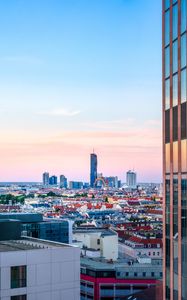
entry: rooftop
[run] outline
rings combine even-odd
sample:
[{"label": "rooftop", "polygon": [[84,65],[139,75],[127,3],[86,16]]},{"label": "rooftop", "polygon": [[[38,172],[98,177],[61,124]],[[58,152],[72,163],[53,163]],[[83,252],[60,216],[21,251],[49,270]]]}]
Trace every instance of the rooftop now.
[{"label": "rooftop", "polygon": [[59,248],[66,247],[72,247],[67,244],[60,243],[48,241],[33,238],[29,238],[25,237],[27,238],[22,238],[19,240],[15,240],[1,241],[0,244],[0,252],[20,251],[34,250],[45,249]]}]

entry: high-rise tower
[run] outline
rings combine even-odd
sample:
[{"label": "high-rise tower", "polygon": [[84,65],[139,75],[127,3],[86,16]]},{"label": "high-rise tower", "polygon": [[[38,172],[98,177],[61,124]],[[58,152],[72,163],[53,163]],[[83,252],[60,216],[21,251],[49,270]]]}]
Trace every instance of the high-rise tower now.
[{"label": "high-rise tower", "polygon": [[43,174],[43,185],[48,186],[49,184],[49,174],[50,173],[46,172],[44,173]]},{"label": "high-rise tower", "polygon": [[186,62],[187,52],[187,41],[186,37],[187,27],[187,0],[163,0],[163,87],[163,166],[164,188],[164,225],[163,230],[164,258],[163,265],[164,263],[163,281],[164,285],[163,300],[187,300],[187,102],[187,77],[186,72],[187,66]]},{"label": "high-rise tower", "polygon": [[93,187],[94,187],[95,182],[97,178],[97,155],[94,153],[93,152],[90,156],[90,186]]}]

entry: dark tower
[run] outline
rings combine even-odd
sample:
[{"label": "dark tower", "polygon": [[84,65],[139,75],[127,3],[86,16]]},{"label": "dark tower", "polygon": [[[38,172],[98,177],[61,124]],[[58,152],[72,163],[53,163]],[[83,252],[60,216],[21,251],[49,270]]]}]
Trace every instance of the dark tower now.
[{"label": "dark tower", "polygon": [[163,166],[164,188],[164,195],[163,208],[164,212],[163,219],[163,240],[164,252],[163,263],[164,267],[163,278],[163,300],[187,300],[187,63],[187,0],[163,0],[163,11],[162,15],[163,21],[163,39],[162,43],[163,63],[163,74],[162,78],[163,82]]},{"label": "dark tower", "polygon": [[94,187],[94,184],[97,178],[97,155],[94,153],[93,152],[90,156],[90,186],[93,187]]}]

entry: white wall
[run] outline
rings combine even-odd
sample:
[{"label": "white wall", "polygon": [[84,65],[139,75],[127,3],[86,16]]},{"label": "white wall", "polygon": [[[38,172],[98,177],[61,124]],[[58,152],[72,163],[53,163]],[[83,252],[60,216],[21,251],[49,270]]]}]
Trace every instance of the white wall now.
[{"label": "white wall", "polygon": [[[120,243],[119,244],[119,252],[121,255],[126,254],[132,257],[137,258],[137,257],[139,254],[144,255],[146,255],[151,258],[155,259],[162,258],[162,249],[160,248],[142,248],[136,249],[138,248],[133,248],[124,244]],[[154,254],[155,252],[155,256]]]},{"label": "white wall", "polygon": [[[10,300],[10,297],[14,295],[20,295],[27,294],[27,300],[80,300],[80,252],[79,248],[71,247],[58,247],[54,249],[45,249],[21,251],[0,252],[0,300]],[[27,265],[27,287],[19,289],[10,289],[10,266],[20,266],[22,265]]]},{"label": "white wall", "polygon": [[108,235],[110,236],[105,236],[101,238],[101,248],[102,256],[108,260],[113,260],[113,261],[117,260],[118,256],[118,236],[116,235]]}]

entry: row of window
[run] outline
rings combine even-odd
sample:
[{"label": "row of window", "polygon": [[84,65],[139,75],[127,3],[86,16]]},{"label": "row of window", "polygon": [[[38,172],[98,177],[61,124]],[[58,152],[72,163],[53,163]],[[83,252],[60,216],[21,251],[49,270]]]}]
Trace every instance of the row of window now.
[{"label": "row of window", "polygon": [[[169,27],[170,20],[170,16],[171,10],[169,9],[170,7],[170,0],[165,0],[165,11],[166,9],[165,16],[165,47],[168,43],[169,45],[170,26]],[[172,38],[173,40],[177,37],[178,33],[178,13],[179,9],[178,8],[178,4],[176,0],[174,2],[173,0],[172,13],[173,17],[172,18],[173,20],[172,25],[173,23],[172,30]],[[181,0],[181,35],[185,30],[186,32],[187,18],[187,0]]]},{"label": "row of window", "polygon": [[[181,101],[179,102],[183,103],[187,101],[187,74],[186,68],[181,71]],[[172,96],[173,100],[172,107],[174,107],[178,105],[178,74],[173,75],[173,76],[171,84],[172,90],[173,95]],[[165,110],[169,109],[170,107],[170,79],[166,79],[165,82]]]},{"label": "row of window", "polygon": [[178,106],[174,107],[172,110],[172,120],[173,118],[172,124],[172,128],[170,128],[170,110],[167,110],[165,113],[165,144],[170,143],[170,129],[172,130],[173,142],[178,141],[178,131],[180,128],[181,139],[183,140],[187,139],[187,122],[186,118],[187,112],[187,107],[186,102],[181,104],[181,111],[180,115],[181,121],[180,119],[181,128],[178,127]]},{"label": "row of window", "polygon": [[[178,72],[178,56],[179,58],[178,40],[175,40],[172,45],[172,73],[174,74]],[[186,67],[187,58],[186,57],[186,33],[181,36],[181,41],[180,56],[181,62],[180,60],[181,67],[180,65],[181,69],[182,69]],[[170,48],[168,45],[165,49],[165,78],[168,78],[170,75]]]},{"label": "row of window", "polygon": [[[142,277],[140,276],[145,277],[150,276],[150,273],[142,272],[142,274],[135,272],[134,271],[134,276],[133,277]],[[133,273],[126,272],[124,273],[125,277],[132,277],[132,274]],[[155,272],[151,272],[151,277],[155,277],[156,276]],[[119,276],[122,274],[119,272],[117,272],[117,276]],[[160,277],[162,277],[162,272],[160,272]]]}]

